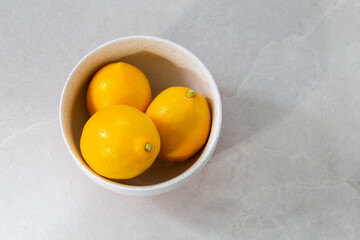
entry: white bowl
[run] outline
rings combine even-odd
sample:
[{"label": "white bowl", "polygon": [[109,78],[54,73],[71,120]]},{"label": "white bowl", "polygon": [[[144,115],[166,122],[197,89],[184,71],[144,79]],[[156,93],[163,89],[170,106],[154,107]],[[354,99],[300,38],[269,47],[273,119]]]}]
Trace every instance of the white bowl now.
[{"label": "white bowl", "polygon": [[[219,91],[213,78],[207,69],[197,57],[189,51],[175,43],[159,38],[144,36],[132,36],[116,39],[106,43],[96,48],[80,60],[69,75],[62,92],[59,111],[61,131],[66,145],[76,163],[85,174],[100,185],[112,191],[129,195],[145,196],[163,193],[179,187],[200,171],[209,160],[214,151],[220,134],[222,115],[222,109]],[[212,114],[212,122],[210,135],[208,141],[199,153],[189,160],[179,163],[171,163],[158,160],[145,172],[139,176],[128,180],[113,180],[105,178],[95,173],[86,163],[82,157],[79,146],[82,129],[89,117],[86,108],[86,92],[89,82],[96,71],[106,64],[117,61],[123,61],[135,65],[145,73],[151,85],[153,97],[165,89],[172,86],[185,86],[200,92],[207,100],[210,106]]]}]

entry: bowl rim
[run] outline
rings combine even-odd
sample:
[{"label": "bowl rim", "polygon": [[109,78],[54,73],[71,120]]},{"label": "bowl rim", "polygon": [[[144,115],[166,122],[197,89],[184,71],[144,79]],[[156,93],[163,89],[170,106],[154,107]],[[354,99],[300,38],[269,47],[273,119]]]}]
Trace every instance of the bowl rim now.
[{"label": "bowl rim", "polygon": [[[222,120],[222,106],[220,94],[215,81],[206,66],[192,52],[178,44],[162,38],[152,36],[138,35],[130,36],[117,38],[104,43],[98,46],[89,52],[82,58],[77,63],[69,74],[62,90],[59,107],[59,120],[61,132],[66,146],[72,157],[83,172],[94,181],[111,190],[117,189],[123,193],[129,194],[132,192],[147,192],[151,195],[169,191],[185,183],[186,182],[203,168],[209,160],[214,151],[220,135]],[[65,93],[74,73],[83,62],[96,52],[110,45],[129,40],[149,40],[159,42],[177,48],[196,61],[201,68],[210,84],[211,90],[214,92],[213,101],[214,114],[212,118],[212,127],[209,138],[206,144],[203,152],[195,162],[186,170],[174,178],[155,184],[144,186],[129,185],[113,181],[103,177],[95,173],[83,164],[73,152],[69,144],[68,138],[65,133],[62,115],[63,117],[63,106]]]}]

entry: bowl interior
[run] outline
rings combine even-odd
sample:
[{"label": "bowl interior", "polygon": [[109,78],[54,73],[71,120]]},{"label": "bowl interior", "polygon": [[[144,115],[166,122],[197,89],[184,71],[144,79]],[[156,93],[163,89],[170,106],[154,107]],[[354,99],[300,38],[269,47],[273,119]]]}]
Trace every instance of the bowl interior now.
[{"label": "bowl interior", "polygon": [[[167,42],[149,38],[130,38],[111,42],[96,49],[84,58],[80,62],[71,73],[63,94],[62,107],[62,118],[64,133],[66,139],[75,157],[90,171],[92,171],[83,159],[80,150],[80,137],[84,126],[86,122],[90,117],[86,109],[86,93],[88,85],[95,72],[103,66],[111,62],[122,61],[132,64],[142,70],[149,80],[154,98],[162,91],[167,88],[173,86],[184,86],[192,88],[200,93],[207,99],[214,119],[214,89],[207,73],[195,57],[180,47]],[[204,149],[188,160],[180,163],[173,163],[156,160],[154,164],[146,171],[137,177],[127,180],[112,180],[119,183],[132,186],[148,186],[164,182],[173,178],[184,172],[188,169],[199,159]]]}]

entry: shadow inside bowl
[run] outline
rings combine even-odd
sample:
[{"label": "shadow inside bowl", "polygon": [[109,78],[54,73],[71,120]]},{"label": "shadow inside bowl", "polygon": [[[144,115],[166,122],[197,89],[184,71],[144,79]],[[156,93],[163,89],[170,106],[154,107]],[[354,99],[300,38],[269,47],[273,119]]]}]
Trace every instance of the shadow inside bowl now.
[{"label": "shadow inside bowl", "polygon": [[[80,86],[79,90],[76,95],[74,103],[72,107],[71,116],[71,131],[72,135],[76,148],[80,153],[80,140],[81,134],[85,124],[90,117],[90,116],[87,110],[86,101],[86,95],[87,89],[89,82],[87,82],[82,86]],[[90,80],[93,76],[89,76]]]},{"label": "shadow inside bowl", "polygon": [[202,82],[199,76],[191,70],[176,66],[173,62],[169,61],[169,60],[147,51],[141,51],[141,52],[123,57],[117,60],[129,63],[137,67],[145,74],[149,81],[151,87],[153,99],[161,92],[167,88],[175,86],[183,86],[193,88],[197,91],[203,94],[201,83]]},{"label": "shadow inside bowl", "polygon": [[179,163],[172,162],[168,162],[156,159],[152,166],[140,175],[134,178],[126,180],[111,180],[124,184],[138,186],[147,186],[157,184],[171,179],[179,175],[184,172],[191,167],[201,154],[202,150],[195,155],[190,159],[183,162],[177,162]]},{"label": "shadow inside bowl", "polygon": [[[213,103],[210,96],[206,96],[204,89],[208,88],[207,83],[201,79],[198,75],[191,70],[178,66],[169,60],[155,54],[145,51],[140,52],[122,57],[108,62],[104,62],[103,66],[111,62],[121,61],[129,63],[137,67],[144,72],[150,83],[153,99],[162,91],[169,87],[176,86],[183,86],[191,88],[204,95],[208,101],[211,109],[213,108]],[[204,150],[202,148],[197,154],[190,159],[186,161],[178,163],[165,162],[157,159],[151,167],[142,174],[134,178],[126,180],[110,180],[123,184],[134,186],[147,186],[161,183],[169,180],[183,173],[193,165]],[[88,79],[81,82],[84,82],[78,89],[71,111],[71,133],[77,150],[80,155],[80,139],[83,127],[90,116],[89,115],[86,108],[86,93],[88,85],[92,77],[98,69],[94,69],[88,76],[83,76]],[[83,159],[85,165],[86,163]]]}]

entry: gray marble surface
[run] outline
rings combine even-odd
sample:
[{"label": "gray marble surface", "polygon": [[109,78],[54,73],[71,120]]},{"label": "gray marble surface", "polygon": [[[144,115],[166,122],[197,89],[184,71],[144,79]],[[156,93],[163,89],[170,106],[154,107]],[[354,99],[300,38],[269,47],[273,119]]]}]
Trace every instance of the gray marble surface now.
[{"label": "gray marble surface", "polygon": [[[280,239],[360,239],[360,17],[360,2],[356,0],[323,0],[185,1],[84,1],[50,1],[0,0],[0,214],[0,239]],[[216,152],[204,170],[186,185],[169,193],[153,197],[139,198],[120,195],[102,188],[85,176],[74,163],[63,142],[59,128],[58,105],[61,91],[68,74],[80,58],[96,46],[119,37],[136,34],[158,36],[177,42],[195,53],[208,67],[216,80],[222,96],[224,110],[222,134]]]}]

